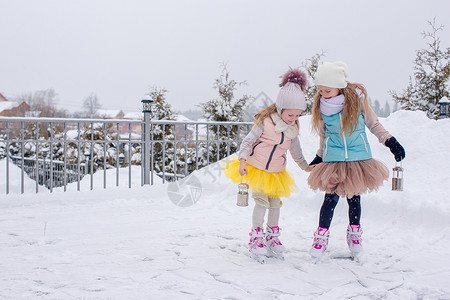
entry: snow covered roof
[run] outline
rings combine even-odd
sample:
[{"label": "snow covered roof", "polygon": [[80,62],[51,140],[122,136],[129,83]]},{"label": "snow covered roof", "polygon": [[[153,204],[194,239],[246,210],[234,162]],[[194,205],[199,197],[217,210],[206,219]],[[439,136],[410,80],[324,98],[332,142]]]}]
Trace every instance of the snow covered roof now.
[{"label": "snow covered roof", "polygon": [[134,112],[124,112],[124,117],[122,118],[126,119],[139,120],[143,118],[143,113],[140,111],[136,111]]},{"label": "snow covered roof", "polygon": [[176,121],[182,121],[187,122],[192,121],[192,120],[181,114],[177,114],[176,119]]},{"label": "snow covered roof", "polygon": [[114,110],[98,109],[97,114],[103,117],[104,116],[108,118],[115,118],[119,117],[120,113],[124,115],[119,118],[135,120],[139,120],[142,119],[143,115],[141,111],[128,111],[128,112],[121,110]]},{"label": "snow covered roof", "polygon": [[19,104],[19,103],[12,101],[0,101],[0,112],[4,111],[5,110],[10,110],[20,105]]},{"label": "snow covered roof", "polygon": [[113,110],[99,109],[98,111],[97,109],[97,114],[101,116],[104,116],[108,118],[114,118],[122,111],[120,110]]}]

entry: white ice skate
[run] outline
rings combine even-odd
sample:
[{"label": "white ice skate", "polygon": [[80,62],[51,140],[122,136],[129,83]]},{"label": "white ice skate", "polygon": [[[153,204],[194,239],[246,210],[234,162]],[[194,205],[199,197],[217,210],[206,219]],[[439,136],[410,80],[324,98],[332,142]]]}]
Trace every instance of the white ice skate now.
[{"label": "white ice skate", "polygon": [[278,237],[280,236],[280,229],[278,226],[272,227],[267,226],[265,240],[264,238],[264,242],[267,248],[267,252],[268,256],[274,257],[280,259],[284,259],[284,257],[283,253],[286,249],[285,248],[280,241]]},{"label": "white ice skate", "polygon": [[252,231],[248,234],[250,235],[249,250],[251,257],[260,263],[264,263],[264,259],[267,252],[263,239],[264,239],[264,234],[263,230],[259,227],[255,228],[257,229],[252,229]]},{"label": "white ice skate", "polygon": [[362,230],[360,226],[361,225],[349,225],[347,231],[347,243],[351,253],[353,259],[359,261],[361,257],[363,252],[362,243]]},{"label": "white ice skate", "polygon": [[323,256],[325,251],[327,248],[329,236],[330,234],[328,229],[326,228],[318,227],[318,228],[314,234],[314,239],[312,247],[310,251],[310,254],[315,262],[319,261]]}]

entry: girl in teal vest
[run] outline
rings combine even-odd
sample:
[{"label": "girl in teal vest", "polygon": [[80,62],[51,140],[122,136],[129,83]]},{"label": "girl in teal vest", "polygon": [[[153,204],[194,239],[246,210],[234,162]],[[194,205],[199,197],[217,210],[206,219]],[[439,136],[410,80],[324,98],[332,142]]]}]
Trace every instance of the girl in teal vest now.
[{"label": "girl in teal vest", "polygon": [[347,243],[353,256],[357,256],[362,250],[362,245],[360,220],[361,212],[360,195],[378,188],[389,176],[389,172],[386,166],[380,161],[373,159],[365,130],[365,126],[377,137],[379,142],[390,148],[395,157],[396,161],[401,161],[405,156],[405,151],[395,138],[380,124],[376,115],[368,104],[367,93],[364,87],[360,84],[350,83],[346,81],[348,69],[346,64],[342,62],[324,63],[317,70],[315,81],[318,91],[315,96],[312,112],[312,128],[320,137],[320,144],[315,159],[310,163],[311,173],[308,179],[308,183],[312,189],[326,192],[320,212],[319,225],[314,235],[314,241],[310,253],[314,259],[321,258],[328,245],[329,229],[333,217],[333,213],[340,197],[346,197],[349,207],[349,225],[347,231]]}]

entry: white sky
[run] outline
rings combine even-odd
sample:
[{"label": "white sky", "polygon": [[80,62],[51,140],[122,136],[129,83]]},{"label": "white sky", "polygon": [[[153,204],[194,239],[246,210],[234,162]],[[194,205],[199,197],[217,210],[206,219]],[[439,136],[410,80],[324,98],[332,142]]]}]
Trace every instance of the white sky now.
[{"label": "white sky", "polygon": [[390,98],[388,91],[405,89],[412,72],[415,50],[427,47],[420,33],[430,29],[426,21],[435,18],[446,28],[439,33],[443,49],[449,45],[450,17],[450,1],[444,0],[416,1],[329,1],[207,1],[193,0],[189,1],[99,0],[60,1],[56,0],[22,1],[0,0],[0,92],[10,98],[28,92],[52,88],[59,94],[59,106],[70,111],[81,110],[83,100],[94,91],[104,109],[141,110],[140,101],[151,86],[163,87],[169,91],[167,99],[175,110],[195,109],[198,104],[216,97],[217,93],[213,88],[214,79],[220,75],[220,62],[227,62],[232,79],[239,81],[247,80],[248,86],[240,92],[256,96],[262,91],[274,100],[278,91],[279,76],[290,67],[299,66],[303,60],[323,50],[327,52],[326,61],[343,60],[350,66],[349,81],[365,83],[373,100],[377,99],[382,103]]}]

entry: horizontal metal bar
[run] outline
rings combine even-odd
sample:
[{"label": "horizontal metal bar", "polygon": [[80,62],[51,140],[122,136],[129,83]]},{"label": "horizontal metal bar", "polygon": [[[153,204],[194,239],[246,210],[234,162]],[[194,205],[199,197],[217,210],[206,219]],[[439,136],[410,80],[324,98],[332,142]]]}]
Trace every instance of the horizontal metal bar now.
[{"label": "horizontal metal bar", "polygon": [[[122,123],[141,124],[144,122],[141,120],[125,119],[86,119],[64,118],[40,118],[36,117],[32,118],[24,117],[0,117],[0,122],[38,122],[45,123],[50,122],[73,123]],[[151,123],[156,125],[161,124],[172,124],[203,125],[224,125],[253,125],[253,122],[224,122],[216,121],[218,122],[208,121],[182,121],[160,120],[152,120]]]}]

